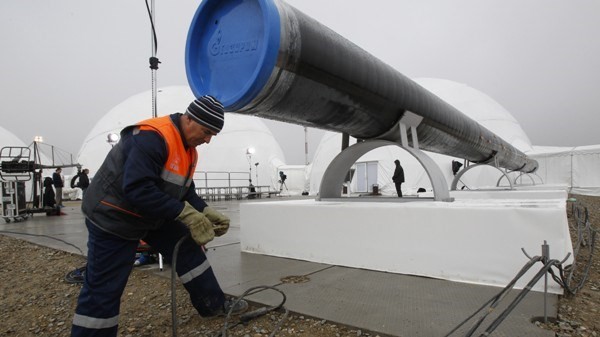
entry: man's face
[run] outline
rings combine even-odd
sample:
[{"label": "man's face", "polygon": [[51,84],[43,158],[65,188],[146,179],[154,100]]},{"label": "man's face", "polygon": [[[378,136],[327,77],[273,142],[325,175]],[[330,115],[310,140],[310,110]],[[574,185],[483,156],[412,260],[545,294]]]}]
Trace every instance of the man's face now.
[{"label": "man's face", "polygon": [[182,128],[183,134],[189,147],[196,147],[202,144],[206,143],[206,144],[210,143],[211,138],[216,135],[214,132],[191,119],[189,116],[185,115],[181,118],[182,124]]}]

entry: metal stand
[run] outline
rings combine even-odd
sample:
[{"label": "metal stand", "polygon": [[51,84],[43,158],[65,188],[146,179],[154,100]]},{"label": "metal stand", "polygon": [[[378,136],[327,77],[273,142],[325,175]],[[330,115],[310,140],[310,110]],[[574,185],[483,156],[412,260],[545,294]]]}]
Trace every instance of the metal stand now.
[{"label": "metal stand", "polygon": [[[401,144],[391,141],[378,139],[368,140],[357,143],[345,149],[335,157],[326,170],[323,177],[317,200],[340,198],[346,174],[358,159],[370,151],[380,147],[393,145],[401,147],[418,160],[425,170],[428,175],[432,185],[435,201],[451,202],[455,200],[450,197],[447,183],[438,165],[429,156],[419,149],[417,135],[416,127],[423,118],[407,111],[396,126],[380,137],[383,138],[392,133],[396,133],[400,130]],[[411,127],[412,144],[412,148],[408,143],[407,127]]]},{"label": "metal stand", "polygon": [[486,166],[494,168],[501,172],[502,175],[497,182],[495,186],[499,187],[500,181],[505,177],[509,183],[509,189],[515,189],[512,181],[505,171],[497,166],[496,165],[492,165],[488,163],[480,163],[478,164],[471,165],[461,170],[455,175],[453,180],[451,186],[450,190],[455,191],[457,187],[458,183],[463,175],[470,170],[476,167]]},{"label": "metal stand", "polygon": [[[531,173],[520,172],[518,176],[516,177],[515,177],[514,181],[513,181],[515,185],[519,185],[517,182],[520,178],[524,176],[529,178],[534,186],[536,185],[536,182],[534,178],[535,177],[539,178],[540,184],[544,184],[544,182],[542,178],[536,173],[535,172]],[[502,178],[503,177],[499,178],[502,179]]]},{"label": "metal stand", "polygon": [[535,173],[529,173],[519,172],[518,176],[511,180],[508,173],[515,171],[508,171],[503,169],[498,166],[493,157],[492,160],[485,163],[479,163],[466,167],[458,172],[455,176],[451,184],[450,190],[455,191],[460,180],[465,173],[470,170],[476,167],[486,166],[495,168],[500,171],[501,175],[496,183],[496,187],[500,187],[500,183],[505,177],[509,184],[508,189],[513,190],[516,185],[520,185],[517,182],[518,179],[524,176],[528,177],[532,182],[533,185],[536,185],[536,180],[532,177],[537,176],[541,184],[543,184],[543,181],[540,176]]},{"label": "metal stand", "polygon": [[25,220],[29,217],[26,206],[25,195],[25,186],[24,182],[18,181],[6,181],[2,182],[2,216],[7,223],[13,221],[17,222]]},{"label": "metal stand", "polygon": [[563,260],[559,261],[550,259],[550,248],[545,239],[541,248],[542,252],[541,256],[536,257],[532,257],[522,248],[524,255],[531,260],[537,260],[541,262],[544,266],[544,295],[544,311],[543,322],[546,323],[548,322],[547,315],[547,297],[548,275],[548,271],[551,266],[561,266],[568,260],[572,253],[568,253]]}]

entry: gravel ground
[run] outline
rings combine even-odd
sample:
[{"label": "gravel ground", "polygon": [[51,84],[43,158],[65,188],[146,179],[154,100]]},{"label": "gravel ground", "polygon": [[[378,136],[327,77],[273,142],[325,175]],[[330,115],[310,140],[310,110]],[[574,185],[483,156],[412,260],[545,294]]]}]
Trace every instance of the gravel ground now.
[{"label": "gravel ground", "polygon": [[[0,234],[0,336],[68,336],[80,285],[65,282],[65,274],[85,264],[84,257],[32,244]],[[130,278],[122,300],[119,336],[171,336],[170,280],[136,268]],[[573,296],[561,296],[559,300],[559,314],[555,323],[538,325],[543,328],[555,331],[557,337],[600,336],[600,253],[596,248],[588,279],[583,288]],[[290,313],[277,336],[305,336],[324,337],[355,336],[384,336],[371,332],[336,324],[323,320]],[[178,285],[177,292],[178,336],[215,336],[222,329],[223,318],[203,319],[196,315],[182,286]],[[261,317],[245,325],[239,325],[229,329],[229,336],[257,337],[268,336],[283,317],[283,313],[275,312]],[[600,197],[572,196],[589,209],[591,227],[600,229]],[[568,216],[571,224],[573,218],[569,206]]]}]

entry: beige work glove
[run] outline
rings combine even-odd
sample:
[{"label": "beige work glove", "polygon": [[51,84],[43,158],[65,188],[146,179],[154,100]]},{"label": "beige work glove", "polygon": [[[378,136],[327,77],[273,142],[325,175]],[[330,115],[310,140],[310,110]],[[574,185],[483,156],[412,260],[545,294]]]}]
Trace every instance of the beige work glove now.
[{"label": "beige work glove", "polygon": [[202,213],[196,210],[192,205],[185,201],[185,205],[183,209],[176,219],[182,222],[189,228],[191,235],[195,242],[202,246],[209,242],[213,240],[215,235],[211,221]]},{"label": "beige work glove", "polygon": [[225,234],[228,230],[230,224],[230,220],[228,217],[221,213],[206,205],[202,213],[212,222],[215,235],[219,237]]}]

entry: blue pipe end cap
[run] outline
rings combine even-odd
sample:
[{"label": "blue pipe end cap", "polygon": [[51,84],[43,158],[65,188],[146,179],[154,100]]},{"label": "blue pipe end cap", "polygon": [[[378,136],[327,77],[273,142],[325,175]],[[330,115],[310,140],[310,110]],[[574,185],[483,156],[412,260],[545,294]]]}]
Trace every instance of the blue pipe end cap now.
[{"label": "blue pipe end cap", "polygon": [[234,111],[242,108],[252,101],[260,92],[267,82],[276,64],[279,51],[280,37],[280,15],[273,0],[204,0],[198,8],[194,16],[189,30],[186,44],[185,61],[187,78],[193,93],[197,97],[207,94],[214,96],[222,102],[227,111]]}]

